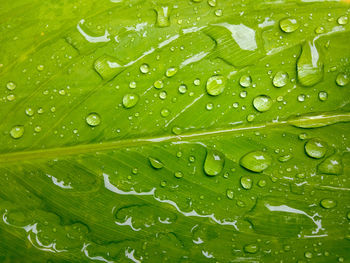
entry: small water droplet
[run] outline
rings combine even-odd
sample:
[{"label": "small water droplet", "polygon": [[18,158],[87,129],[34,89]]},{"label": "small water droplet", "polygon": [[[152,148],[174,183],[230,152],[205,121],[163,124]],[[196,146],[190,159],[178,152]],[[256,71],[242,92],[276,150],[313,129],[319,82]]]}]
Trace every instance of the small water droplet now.
[{"label": "small water droplet", "polygon": [[258,186],[261,187],[265,187],[267,183],[266,180],[262,179],[261,178],[258,182]]},{"label": "small water droplet", "polygon": [[255,118],[256,116],[253,114],[249,114],[246,119],[247,119],[248,122],[252,122]]},{"label": "small water droplet", "polygon": [[242,98],[246,98],[247,96],[247,91],[241,91],[240,94],[241,99]]},{"label": "small water droplet", "polygon": [[159,98],[163,100],[166,99],[167,95],[168,94],[164,91],[161,91],[159,94]]},{"label": "small water droplet", "polygon": [[34,115],[34,113],[35,113],[33,109],[29,107],[28,106],[25,110],[26,115],[30,117]]},{"label": "small water droplet", "polygon": [[333,208],[337,206],[337,202],[334,200],[326,198],[327,199],[322,199],[320,202],[321,207],[326,208],[324,209],[329,209]]},{"label": "small water droplet", "polygon": [[140,67],[140,72],[144,74],[147,74],[149,71],[149,65],[147,64],[142,64]]},{"label": "small water droplet", "polygon": [[243,156],[240,160],[240,165],[250,171],[259,173],[263,171],[269,167],[271,165],[272,159],[267,153],[260,151],[255,151],[247,154]]},{"label": "small water droplet", "polygon": [[227,198],[232,200],[234,197],[234,190],[232,189],[228,189],[227,188],[226,193]]},{"label": "small water droplet", "polygon": [[160,113],[162,117],[166,117],[169,116],[170,112],[167,108],[163,108]]},{"label": "small water droplet", "polygon": [[247,88],[251,86],[252,84],[252,80],[251,76],[247,75],[242,75],[240,78],[239,82],[242,87]]},{"label": "small water droplet", "polygon": [[224,89],[225,89],[226,81],[225,77],[219,75],[217,76],[213,76],[208,79],[206,85],[206,89],[208,94],[212,96],[217,96],[223,93]]},{"label": "small water droplet", "polygon": [[176,171],[174,174],[175,177],[179,179],[183,177],[183,173],[180,171]]},{"label": "small water droplet", "polygon": [[215,15],[219,17],[220,17],[224,14],[223,13],[222,9],[218,9],[215,11]]},{"label": "small water droplet", "polygon": [[340,16],[337,20],[338,24],[342,25],[346,25],[348,22],[348,17],[346,16]]},{"label": "small water droplet", "polygon": [[43,71],[44,69],[44,65],[38,65],[37,68],[38,71]]},{"label": "small water droplet", "polygon": [[298,21],[296,19],[292,18],[286,18],[281,20],[280,21],[280,26],[281,30],[287,33],[291,33],[298,29],[300,25]]},{"label": "small water droplet", "polygon": [[88,125],[93,127],[97,126],[101,123],[101,119],[98,113],[92,112],[94,113],[90,113],[86,118],[86,121]]},{"label": "small water droplet", "polygon": [[250,190],[252,187],[253,182],[251,178],[246,176],[243,176],[242,178],[241,176],[240,183],[243,189],[248,190]]},{"label": "small water droplet", "polygon": [[258,246],[255,244],[247,244],[249,245],[245,245],[244,248],[243,248],[246,253],[253,254],[257,253],[258,249]]},{"label": "small water droplet", "polygon": [[297,100],[300,102],[304,102],[305,101],[305,97],[307,97],[303,94],[299,94],[301,95],[298,95]]},{"label": "small water droplet", "polygon": [[16,84],[13,82],[8,82],[6,85],[7,89],[10,90],[14,90],[16,88]]},{"label": "small water droplet", "polygon": [[14,101],[16,98],[17,97],[13,94],[8,94],[10,95],[6,95],[8,96],[6,97],[8,101]]},{"label": "small water droplet", "polygon": [[38,133],[39,132],[41,132],[42,128],[40,126],[36,126],[34,129],[34,131]]},{"label": "small water droplet", "polygon": [[213,107],[213,103],[209,103],[207,105],[206,103],[206,108],[209,112],[210,111],[212,110],[214,106]]},{"label": "small water droplet", "polygon": [[201,83],[200,79],[196,78],[198,79],[195,79],[193,83],[194,83],[195,86],[199,86]]},{"label": "small water droplet", "polygon": [[23,136],[24,132],[24,126],[22,125],[16,125],[15,127],[14,125],[10,131],[10,134],[12,138],[17,139],[21,138]]},{"label": "small water droplet", "polygon": [[207,152],[204,164],[204,172],[209,176],[215,176],[219,174],[222,170],[224,166],[225,159],[223,154],[218,151],[209,149]]},{"label": "small water droplet", "polygon": [[163,168],[164,164],[159,160],[155,158],[151,157],[149,157],[149,161],[151,166],[155,169],[159,169]]},{"label": "small water droplet", "polygon": [[153,86],[157,89],[161,89],[165,86],[164,85],[162,80],[158,80],[154,82]]},{"label": "small water droplet", "polygon": [[172,68],[168,68],[165,74],[167,78],[168,76],[169,78],[175,75],[177,72],[178,71],[177,68],[171,67]]},{"label": "small water droplet", "polygon": [[315,138],[313,138],[306,142],[305,147],[305,151],[309,157],[319,159],[324,157],[327,151],[327,143],[324,142],[319,139]]},{"label": "small water droplet", "polygon": [[260,112],[264,112],[269,110],[271,108],[272,104],[273,103],[271,98],[269,96],[265,95],[260,95],[256,97],[255,97],[253,101],[253,105],[256,110]]},{"label": "small water droplet", "polygon": [[284,87],[288,82],[289,76],[287,72],[280,71],[276,73],[273,79],[273,85],[278,88]]},{"label": "small water droplet", "polygon": [[187,86],[183,84],[179,86],[178,90],[180,94],[185,94],[187,91]]},{"label": "small water droplet", "polygon": [[129,84],[129,88],[134,89],[138,86],[137,85],[135,81],[131,81]]},{"label": "small water droplet", "polygon": [[315,29],[315,33],[320,34],[321,34],[325,32],[325,28],[323,26],[319,26]]},{"label": "small water droplet", "polygon": [[342,87],[348,84],[350,80],[350,78],[347,74],[343,73],[339,73],[336,78],[336,83],[337,85]]},{"label": "small water droplet", "polygon": [[161,181],[160,185],[163,187],[165,187],[167,184],[167,182],[165,181]]},{"label": "small water droplet", "polygon": [[320,91],[318,95],[320,101],[326,101],[328,98],[328,93],[325,91]]},{"label": "small water droplet", "polygon": [[180,127],[176,126],[175,125],[172,129],[172,132],[176,135],[178,135],[182,133],[182,129]]},{"label": "small water droplet", "polygon": [[313,256],[313,254],[311,252],[307,251],[304,253],[305,258],[311,259]]},{"label": "small water droplet", "polygon": [[137,94],[129,93],[131,94],[126,94],[123,98],[122,102],[124,107],[128,109],[134,107],[137,103],[139,99],[139,96]]}]

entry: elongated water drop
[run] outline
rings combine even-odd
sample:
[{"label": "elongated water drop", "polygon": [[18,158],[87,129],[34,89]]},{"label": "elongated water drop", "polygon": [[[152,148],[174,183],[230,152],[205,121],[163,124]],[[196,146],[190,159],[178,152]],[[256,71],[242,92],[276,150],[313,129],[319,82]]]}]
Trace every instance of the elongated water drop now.
[{"label": "elongated water drop", "polygon": [[214,76],[210,77],[207,81],[206,88],[208,94],[212,96],[216,96],[222,94],[225,88],[226,82],[226,78],[222,76],[218,75],[219,76]]},{"label": "elongated water drop", "polygon": [[169,78],[173,76],[177,73],[178,69],[174,67],[170,67],[172,68],[168,68],[165,74],[167,78],[168,77]]},{"label": "elongated water drop", "polygon": [[208,151],[207,149],[207,153],[204,164],[204,169],[205,173],[209,176],[214,176],[220,174],[223,168],[225,160],[224,155],[218,151],[209,149]]},{"label": "elongated water drop", "polygon": [[305,151],[309,157],[316,158],[314,159],[319,159],[324,157],[327,151],[327,143],[324,142],[317,138],[312,138],[314,139],[310,139],[305,145]]},{"label": "elongated water drop", "polygon": [[288,82],[289,76],[287,72],[280,71],[276,73],[273,79],[273,85],[278,88],[284,87]]},{"label": "elongated water drop", "polygon": [[317,48],[316,43],[308,41],[303,45],[301,54],[298,60],[297,65],[297,73],[299,82],[304,86],[312,86],[316,84],[322,80],[324,73],[324,68],[322,58],[320,53]]},{"label": "elongated water drop", "polygon": [[326,199],[321,200],[320,203],[321,206],[326,209],[330,209],[335,207],[337,206],[337,202],[335,200],[326,198]]},{"label": "elongated water drop", "polygon": [[155,169],[159,169],[163,168],[164,164],[159,160],[155,158],[151,157],[149,157],[149,161],[151,166]]},{"label": "elongated water drop", "polygon": [[86,121],[88,125],[93,127],[97,126],[101,123],[101,119],[98,113],[92,112],[94,113],[90,113],[86,118]]},{"label": "elongated water drop", "polygon": [[164,6],[160,7],[158,7],[155,9],[157,16],[156,25],[159,27],[166,27],[170,26],[169,8],[170,7]]},{"label": "elongated water drop", "polygon": [[350,80],[350,76],[344,73],[339,73],[336,78],[336,81],[337,85],[342,87],[348,84]]},{"label": "elongated water drop", "polygon": [[327,158],[322,162],[318,165],[318,172],[320,173],[327,174],[338,175],[342,174],[343,170],[342,158],[341,157],[339,154],[335,154]]},{"label": "elongated water drop", "polygon": [[10,131],[10,136],[15,139],[18,139],[22,137],[24,133],[24,126],[22,125],[16,125],[15,127],[14,125]]},{"label": "elongated water drop", "polygon": [[280,21],[280,26],[281,30],[287,33],[291,33],[298,29],[300,25],[300,24],[296,19],[292,18],[286,18],[281,20]]},{"label": "elongated water drop", "polygon": [[259,173],[263,171],[269,167],[271,165],[272,159],[266,152],[259,151],[255,151],[247,154],[243,156],[240,160],[240,165],[250,171]]},{"label": "elongated water drop", "polygon": [[271,108],[272,104],[272,100],[269,96],[265,95],[260,95],[256,97],[255,97],[253,101],[253,105],[256,110],[260,112],[264,112],[269,110]]},{"label": "elongated water drop", "polygon": [[128,109],[134,107],[137,103],[139,99],[139,96],[137,94],[129,93],[131,94],[127,94],[123,97],[123,101],[122,102],[124,107]]}]

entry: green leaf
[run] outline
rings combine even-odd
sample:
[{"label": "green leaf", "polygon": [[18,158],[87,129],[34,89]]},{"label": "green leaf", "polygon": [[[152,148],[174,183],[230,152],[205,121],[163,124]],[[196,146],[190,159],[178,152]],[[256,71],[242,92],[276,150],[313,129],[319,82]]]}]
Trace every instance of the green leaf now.
[{"label": "green leaf", "polygon": [[0,10],[0,143],[0,262],[7,262],[250,262],[342,262],[350,259],[350,103],[350,48],[349,4],[344,1],[212,1],[139,1],[135,0],[69,1],[3,0]]}]

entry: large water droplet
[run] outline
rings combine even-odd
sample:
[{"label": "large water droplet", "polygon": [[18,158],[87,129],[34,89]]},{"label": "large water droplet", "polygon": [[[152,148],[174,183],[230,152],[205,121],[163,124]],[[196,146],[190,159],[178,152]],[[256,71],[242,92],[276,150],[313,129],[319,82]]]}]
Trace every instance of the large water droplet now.
[{"label": "large water droplet", "polygon": [[320,173],[327,174],[338,175],[342,174],[343,170],[342,158],[341,157],[339,154],[335,154],[327,158],[322,162],[318,165],[318,172]]},{"label": "large water droplet", "polygon": [[291,33],[298,29],[300,25],[298,21],[296,19],[292,18],[286,18],[281,20],[280,21],[280,26],[281,30],[287,33]]},{"label": "large water droplet", "polygon": [[255,97],[253,101],[253,105],[256,110],[260,112],[264,112],[269,110],[271,108],[272,104],[272,100],[269,96],[265,95],[260,95],[256,97]]},{"label": "large water droplet", "polygon": [[304,86],[312,86],[316,84],[322,80],[324,72],[323,62],[321,58],[321,55],[318,50],[315,43],[310,41],[303,44],[302,51],[297,63],[297,67],[298,79],[300,83]]},{"label": "large water droplet", "polygon": [[242,87],[246,88],[251,86],[252,84],[252,80],[251,76],[247,75],[243,75],[240,77],[240,81],[239,82]]},{"label": "large water droplet", "polygon": [[134,107],[137,103],[139,99],[139,96],[137,94],[129,93],[131,94],[127,94],[123,97],[123,101],[122,102],[124,107],[126,108],[130,108]]},{"label": "large water droplet", "polygon": [[258,250],[258,246],[255,244],[247,244],[249,245],[245,245],[243,249],[244,249],[245,252],[251,254],[255,254]]},{"label": "large water droplet", "polygon": [[22,137],[24,133],[24,126],[22,125],[16,125],[15,127],[14,125],[10,131],[10,136],[15,139],[17,139]]},{"label": "large water droplet", "polygon": [[205,173],[209,176],[214,176],[219,174],[222,170],[224,165],[225,159],[223,154],[215,150],[207,150],[207,153],[206,158],[204,164],[204,169]]},{"label": "large water droplet", "polygon": [[161,7],[157,7],[155,10],[157,14],[156,26],[157,25],[159,27],[166,27],[170,26],[169,12],[169,8],[167,6],[163,6]]},{"label": "large water droplet", "polygon": [[98,113],[91,113],[86,117],[86,121],[88,125],[93,127],[97,126],[101,123],[101,119]]},{"label": "large water droplet", "polygon": [[273,84],[274,86],[279,88],[283,87],[287,84],[289,77],[288,73],[286,72],[280,71],[276,73],[273,79]]},{"label": "large water droplet", "polygon": [[319,159],[324,157],[327,151],[327,143],[324,142],[319,139],[315,138],[314,138],[305,143],[305,151],[307,154],[309,156],[313,158]]},{"label": "large water droplet", "polygon": [[252,188],[253,182],[251,178],[246,176],[242,176],[244,177],[241,177],[240,182],[241,185],[243,189],[244,189],[248,190]]},{"label": "large water droplet", "polygon": [[151,165],[154,169],[159,169],[163,168],[164,164],[159,160],[155,158],[151,157],[149,157],[149,161]]},{"label": "large water droplet", "polygon": [[219,76],[214,76],[210,77],[207,81],[206,88],[208,94],[212,96],[216,96],[222,94],[225,88],[226,81],[225,77],[221,76],[217,75]]},{"label": "large water droplet", "polygon": [[240,165],[250,171],[259,173],[263,171],[269,167],[271,165],[272,159],[267,153],[260,151],[255,151],[247,154],[243,156],[240,160]]},{"label": "large water droplet", "polygon": [[333,208],[337,206],[337,202],[334,200],[326,198],[327,199],[322,199],[320,202],[320,204],[323,208],[328,209],[329,209]]},{"label": "large water droplet", "polygon": [[342,87],[348,84],[350,80],[350,79],[349,75],[348,75],[344,73],[339,73],[336,78],[336,81],[337,85]]}]

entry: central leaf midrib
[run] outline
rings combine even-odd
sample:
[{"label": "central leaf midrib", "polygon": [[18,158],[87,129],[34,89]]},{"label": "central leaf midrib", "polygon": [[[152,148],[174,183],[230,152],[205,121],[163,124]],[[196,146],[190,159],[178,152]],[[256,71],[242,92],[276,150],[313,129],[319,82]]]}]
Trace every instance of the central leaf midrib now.
[{"label": "central leaf midrib", "polygon": [[[270,128],[294,124],[296,120],[303,121],[300,117],[289,118],[286,120],[252,124],[239,124],[233,127],[218,129],[199,130],[181,134],[179,135],[169,135],[150,137],[145,137],[108,141],[99,143],[83,144],[78,145],[34,150],[30,151],[22,151],[0,154],[0,164],[6,164],[16,162],[40,159],[45,159],[56,158],[64,156],[70,156],[89,153],[119,149],[129,147],[134,147],[142,145],[152,144],[164,142],[183,142],[201,139],[207,137],[220,136],[245,131],[249,131],[259,129]],[[349,112],[334,112],[331,114],[328,113],[327,118],[334,120],[332,124],[340,122],[348,122],[350,114]],[[315,115],[304,115],[307,116],[312,116],[311,121],[315,124],[321,124],[317,127],[325,126],[324,121],[324,113]],[[304,121],[310,123],[310,118]]]}]

